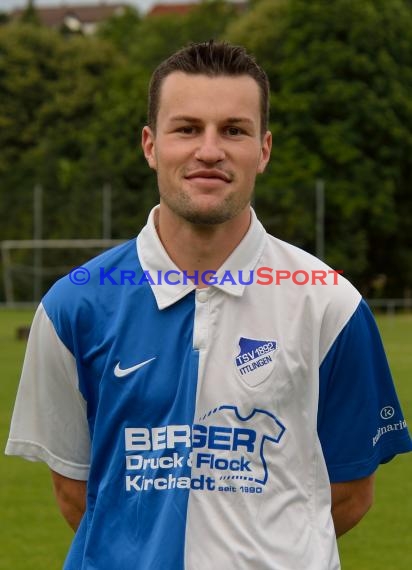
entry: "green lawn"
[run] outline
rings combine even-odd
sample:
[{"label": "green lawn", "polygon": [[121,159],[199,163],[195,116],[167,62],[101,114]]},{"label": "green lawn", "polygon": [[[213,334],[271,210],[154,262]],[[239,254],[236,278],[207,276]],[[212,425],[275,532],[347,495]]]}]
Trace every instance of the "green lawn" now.
[{"label": "green lawn", "polygon": [[[0,489],[0,502],[2,531],[0,536],[0,570],[58,570],[62,568],[63,560],[73,533],[57,511],[51,485],[48,469],[44,464],[28,462],[16,457],[5,457],[1,453],[0,458],[1,484]],[[25,311],[2,311],[0,313],[0,359],[2,366],[0,389],[0,431],[1,445],[4,450],[8,432],[10,420],[26,342],[16,340],[16,330],[18,326],[30,324],[33,312]]]},{"label": "green lawn", "polygon": [[[392,462],[381,466],[377,473],[375,503],[373,508],[361,523],[339,541],[343,570],[409,570],[412,566],[412,454],[397,456]],[[378,321],[397,389],[408,424],[412,427],[412,315],[403,315],[396,317],[379,317]]]},{"label": "green lawn", "polygon": [[[0,570],[59,570],[73,533],[59,515],[53,496],[47,466],[0,455],[1,484],[0,488],[1,522],[2,529],[0,541]],[[375,506],[361,524],[340,540],[340,546],[343,570],[409,570],[412,566],[412,454],[400,457],[381,467],[378,472]],[[0,435],[3,448],[5,444],[25,346],[25,342],[16,340],[17,326],[29,324],[32,313],[28,311],[4,311],[0,312],[0,352],[2,367],[0,390]],[[412,426],[412,315],[395,317],[380,317],[379,324],[406,416]]]}]

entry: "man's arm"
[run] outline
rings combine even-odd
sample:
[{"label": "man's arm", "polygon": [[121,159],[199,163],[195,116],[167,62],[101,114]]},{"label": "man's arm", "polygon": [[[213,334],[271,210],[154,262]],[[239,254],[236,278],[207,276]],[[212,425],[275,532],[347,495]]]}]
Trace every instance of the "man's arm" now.
[{"label": "man's arm", "polygon": [[58,505],[63,516],[74,531],[76,531],[79,525],[86,508],[86,481],[70,479],[52,470],[51,471],[54,490]]},{"label": "man's arm", "polygon": [[332,516],[334,523],[336,535],[338,538],[355,526],[363,517],[372,505],[374,494],[374,483],[375,475],[364,478],[347,482],[331,484],[332,504]]}]

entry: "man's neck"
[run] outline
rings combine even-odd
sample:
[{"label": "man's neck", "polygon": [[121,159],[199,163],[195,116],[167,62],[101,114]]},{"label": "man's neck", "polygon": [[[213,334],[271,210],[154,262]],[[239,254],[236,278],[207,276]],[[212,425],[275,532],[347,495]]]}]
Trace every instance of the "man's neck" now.
[{"label": "man's neck", "polygon": [[170,258],[182,270],[186,270],[190,276],[196,270],[200,273],[207,270],[216,271],[224,262],[241,241],[249,228],[251,216],[250,208],[246,209],[233,219],[221,224],[211,225],[201,225],[193,224],[179,218],[161,205],[156,212],[155,221],[156,228],[160,239]]}]

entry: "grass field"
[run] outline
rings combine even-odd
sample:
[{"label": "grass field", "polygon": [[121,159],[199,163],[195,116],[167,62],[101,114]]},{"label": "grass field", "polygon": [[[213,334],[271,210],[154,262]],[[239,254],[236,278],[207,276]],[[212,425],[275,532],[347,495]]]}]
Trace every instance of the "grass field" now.
[{"label": "grass field", "polygon": [[[26,462],[22,459],[0,455],[1,484],[0,489],[0,510],[2,531],[0,541],[0,570],[59,570],[73,534],[58,513],[52,492],[48,469],[43,464]],[[378,470],[377,488],[374,508],[358,526],[340,540],[340,547],[343,570],[410,570],[412,566],[412,454],[398,457]],[[0,312],[0,359],[2,366],[0,389],[0,436],[3,449],[7,438],[10,418],[25,346],[24,342],[15,340],[17,326],[30,324],[31,311],[4,311]],[[396,317],[380,317],[379,323],[400,398],[408,421],[412,426],[412,314]]]}]

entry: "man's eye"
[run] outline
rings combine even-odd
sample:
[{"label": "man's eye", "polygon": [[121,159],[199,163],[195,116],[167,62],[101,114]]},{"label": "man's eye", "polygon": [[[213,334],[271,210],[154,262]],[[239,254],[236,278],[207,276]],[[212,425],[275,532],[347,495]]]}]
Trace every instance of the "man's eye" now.
[{"label": "man's eye", "polygon": [[231,136],[236,136],[242,134],[242,132],[240,128],[231,126],[226,128],[226,133]]},{"label": "man's eye", "polygon": [[184,134],[192,134],[195,132],[195,128],[191,126],[182,126],[177,129],[177,132]]}]

